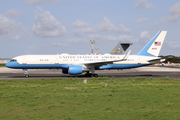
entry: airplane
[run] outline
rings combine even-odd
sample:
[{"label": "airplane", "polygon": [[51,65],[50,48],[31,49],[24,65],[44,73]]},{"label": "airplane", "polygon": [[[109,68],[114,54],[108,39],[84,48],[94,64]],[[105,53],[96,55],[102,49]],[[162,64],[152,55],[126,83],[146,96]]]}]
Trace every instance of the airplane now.
[{"label": "airplane", "polygon": [[27,71],[29,69],[62,69],[62,73],[66,74],[75,75],[81,74],[85,72],[85,76],[91,76],[98,77],[98,74],[95,73],[95,70],[114,69],[127,69],[140,67],[147,66],[152,64],[159,63],[165,61],[165,59],[158,56],[164,41],[167,31],[159,31],[150,41],[138,54],[134,55],[130,55],[130,49],[129,52],[125,55],[113,55],[109,54],[99,55],[71,55],[67,54],[53,55],[24,55],[16,57],[14,57],[11,61],[6,64],[6,67],[10,68],[19,69],[23,69],[25,72],[25,77],[29,77],[29,75]]}]

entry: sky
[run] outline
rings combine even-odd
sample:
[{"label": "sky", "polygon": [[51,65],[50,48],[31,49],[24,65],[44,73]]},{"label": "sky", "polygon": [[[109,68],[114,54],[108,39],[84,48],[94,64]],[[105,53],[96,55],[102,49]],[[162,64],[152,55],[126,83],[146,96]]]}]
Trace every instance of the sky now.
[{"label": "sky", "polygon": [[12,58],[16,56],[28,54],[60,54],[64,53],[73,54],[91,54],[91,47],[90,40],[97,40],[93,48],[99,48],[100,54],[110,53],[113,48],[115,47],[118,42],[129,43],[133,43],[128,50],[131,50],[131,54],[136,54],[160,31],[168,31],[162,48],[160,54],[161,55],[171,55],[180,56],[180,0],[105,0],[0,0],[0,58]]}]

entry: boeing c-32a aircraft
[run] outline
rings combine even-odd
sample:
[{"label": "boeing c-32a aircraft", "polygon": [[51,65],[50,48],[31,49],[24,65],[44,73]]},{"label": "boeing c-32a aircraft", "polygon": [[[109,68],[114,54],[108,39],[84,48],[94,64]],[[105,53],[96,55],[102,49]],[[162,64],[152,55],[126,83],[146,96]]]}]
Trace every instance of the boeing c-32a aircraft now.
[{"label": "boeing c-32a aircraft", "polygon": [[129,55],[130,51],[125,55],[114,55],[109,54],[99,55],[71,55],[67,54],[55,55],[24,55],[13,58],[11,61],[6,64],[6,67],[10,68],[19,69],[23,69],[25,72],[25,77],[29,77],[27,70],[28,69],[62,69],[62,73],[66,74],[75,75],[81,74],[84,72],[86,72],[85,76],[93,76],[98,77],[98,74],[95,74],[95,70],[114,69],[127,69],[145,66],[164,61],[164,59],[159,57],[158,56],[164,41],[167,31],[159,31],[152,39],[138,54],[134,55]]}]

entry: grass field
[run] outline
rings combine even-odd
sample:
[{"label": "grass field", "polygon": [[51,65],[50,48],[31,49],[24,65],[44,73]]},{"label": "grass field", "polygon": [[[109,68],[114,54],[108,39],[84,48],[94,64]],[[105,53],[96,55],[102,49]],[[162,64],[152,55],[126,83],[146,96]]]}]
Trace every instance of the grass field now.
[{"label": "grass field", "polygon": [[0,63],[0,67],[5,67],[5,64],[4,63]]},{"label": "grass field", "polygon": [[[0,80],[0,119],[5,120],[35,120],[46,119],[53,120],[51,119],[64,120],[131,120],[180,120],[180,80],[166,78],[156,79],[134,78],[136,79],[124,79],[104,78],[100,77],[98,78],[93,78],[87,79],[87,84],[83,84],[83,79],[72,78],[68,79],[47,79],[15,80]],[[107,87],[105,87],[105,82],[107,82]]]}]

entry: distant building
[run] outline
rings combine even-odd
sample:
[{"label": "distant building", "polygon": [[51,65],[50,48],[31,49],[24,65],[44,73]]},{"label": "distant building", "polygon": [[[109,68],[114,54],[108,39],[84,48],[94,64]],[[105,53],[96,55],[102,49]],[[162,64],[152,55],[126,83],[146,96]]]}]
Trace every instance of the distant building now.
[{"label": "distant building", "polygon": [[0,58],[0,63],[6,63],[10,61],[10,58]]}]

